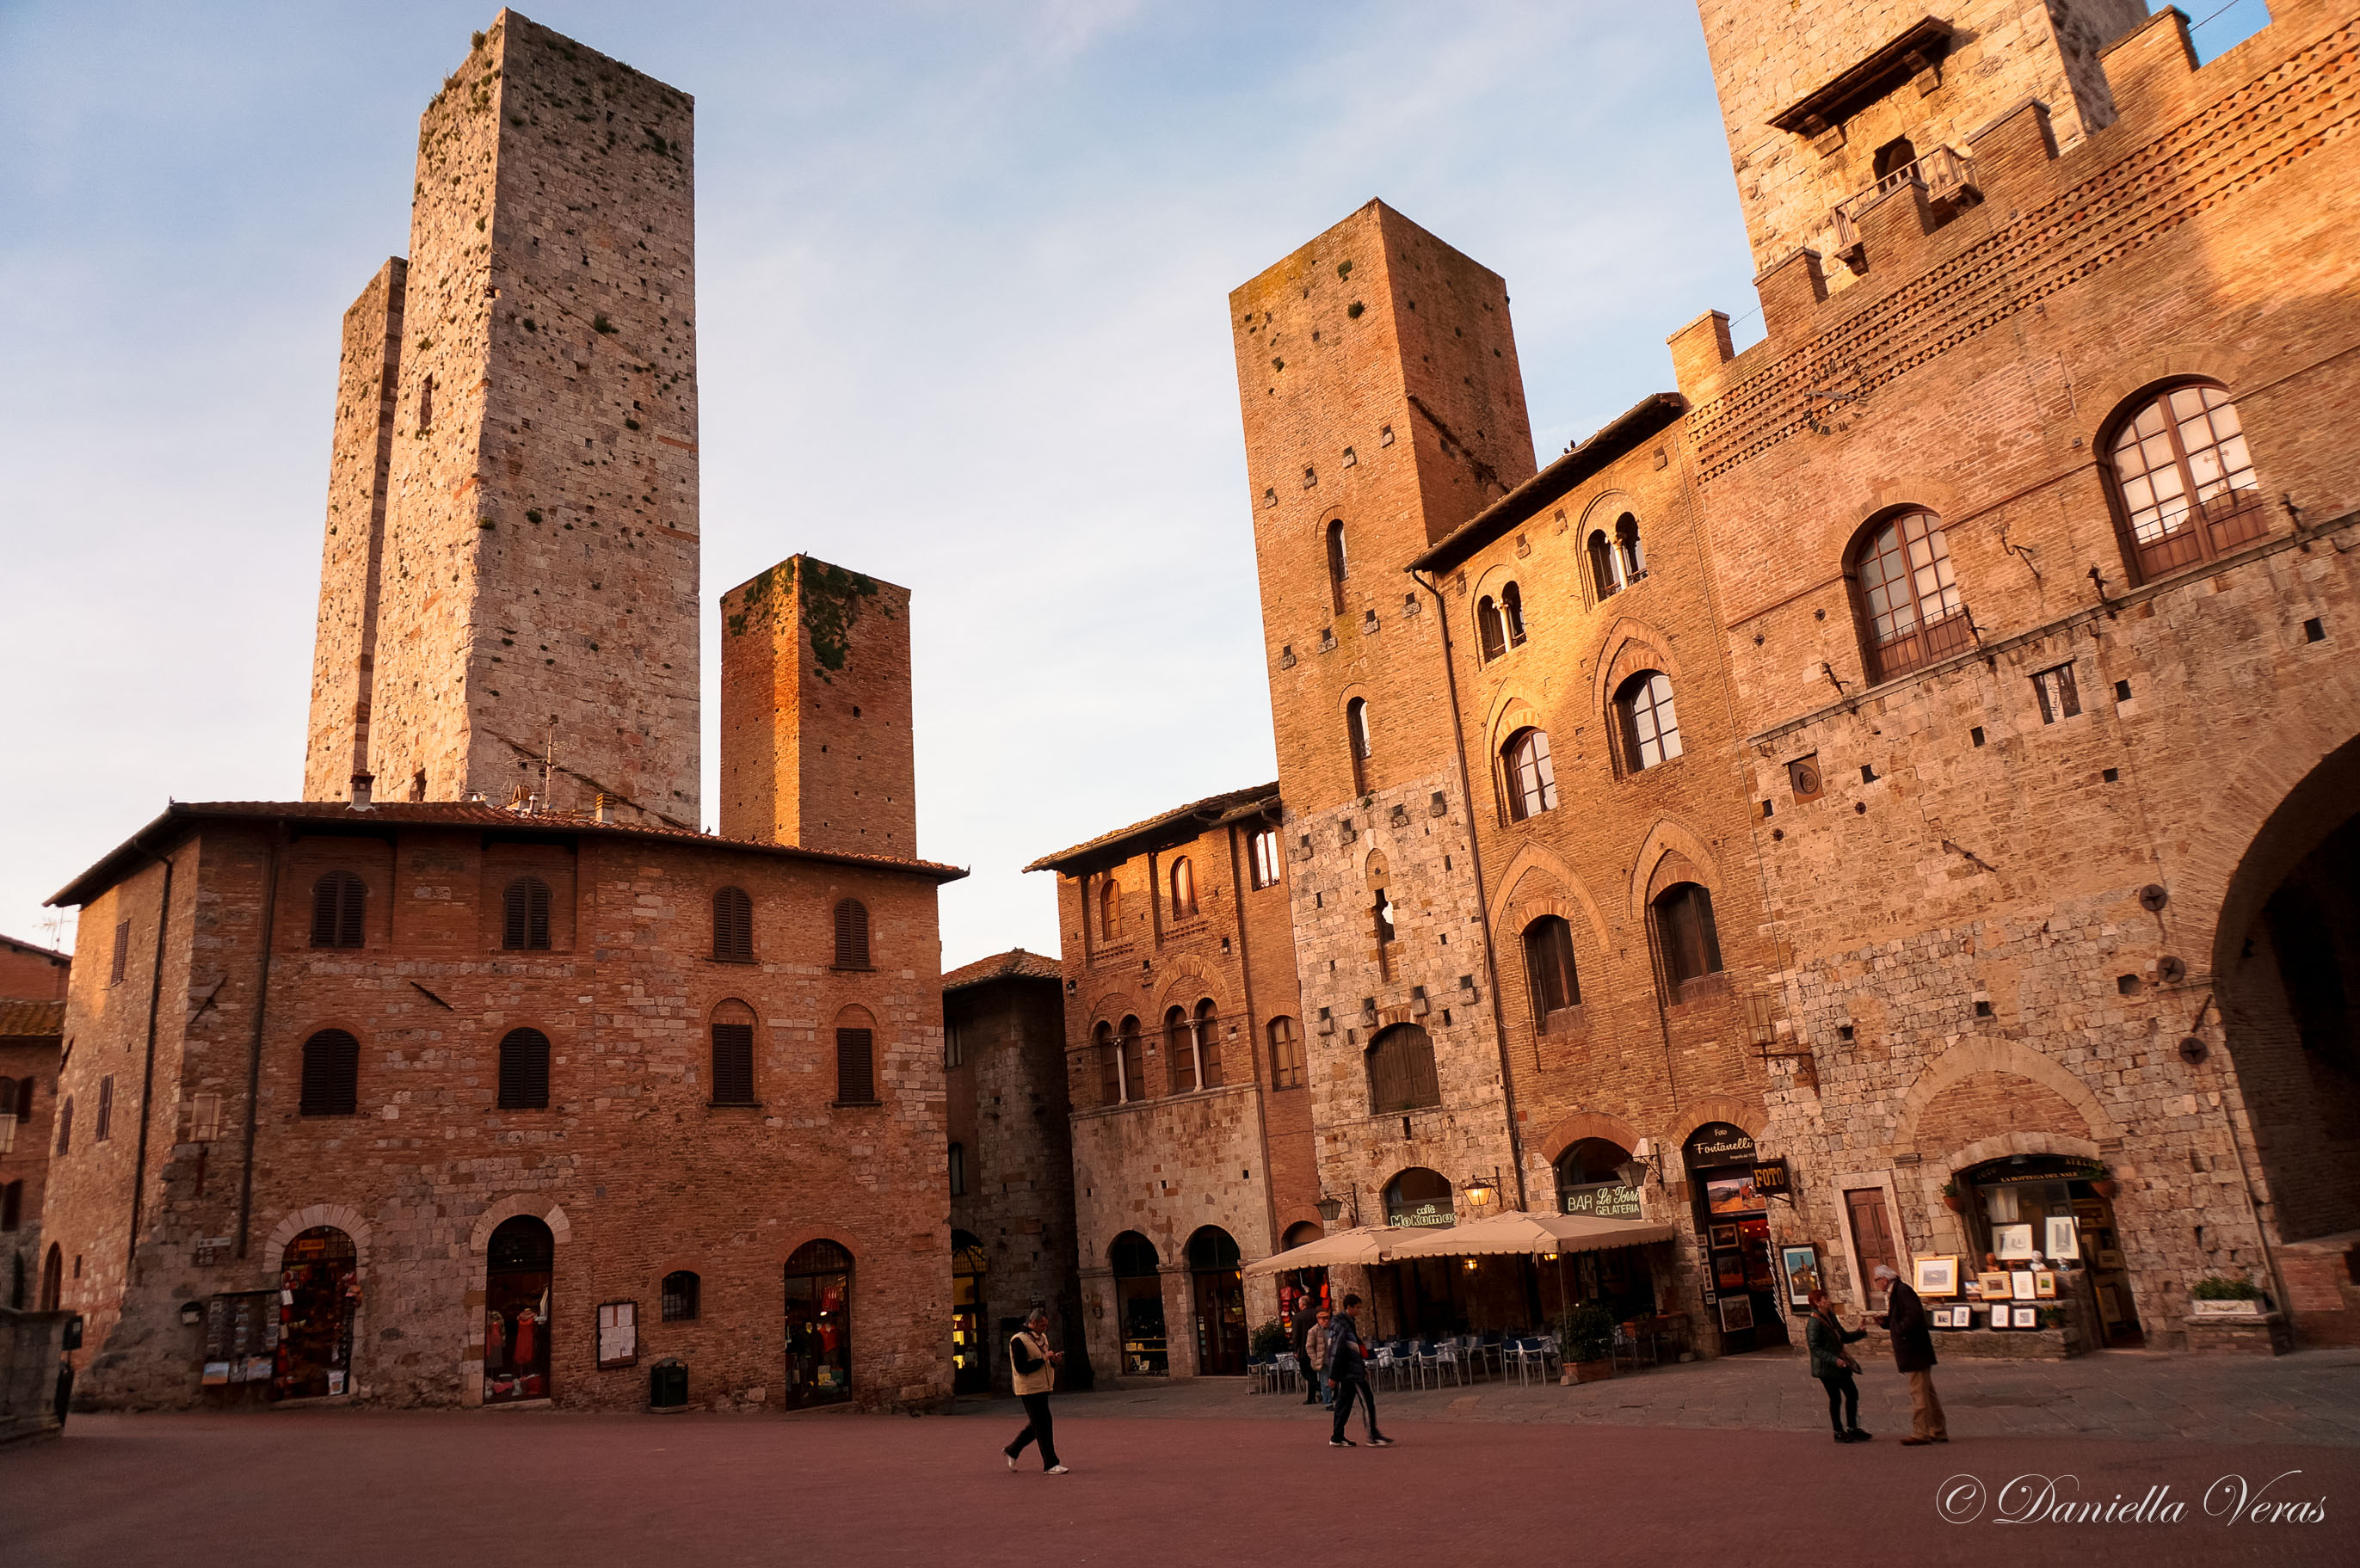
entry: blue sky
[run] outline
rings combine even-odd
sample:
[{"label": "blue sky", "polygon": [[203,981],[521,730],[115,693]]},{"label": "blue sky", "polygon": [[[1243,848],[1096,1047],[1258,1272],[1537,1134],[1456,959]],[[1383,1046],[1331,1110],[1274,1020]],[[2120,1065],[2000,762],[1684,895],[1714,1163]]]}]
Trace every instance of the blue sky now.
[{"label": "blue sky", "polygon": [[[1052,886],[1026,860],[1173,804],[1274,777],[1226,292],[1374,196],[1507,277],[1542,456],[1672,381],[1664,336],[1707,307],[1752,315],[1750,269],[1695,11],[1678,1],[1328,5],[1063,3],[648,5],[549,1],[526,13],[696,95],[705,669],[712,681],[717,593],[799,550],[913,588],[921,853],[973,867],[942,899],[946,966],[1013,945],[1057,950]],[[385,256],[405,250],[417,116],[491,5],[5,3],[0,10],[0,550],[8,591],[0,622],[0,932],[58,941],[39,901],[161,809],[167,800],[290,798],[299,792],[340,313]]]}]

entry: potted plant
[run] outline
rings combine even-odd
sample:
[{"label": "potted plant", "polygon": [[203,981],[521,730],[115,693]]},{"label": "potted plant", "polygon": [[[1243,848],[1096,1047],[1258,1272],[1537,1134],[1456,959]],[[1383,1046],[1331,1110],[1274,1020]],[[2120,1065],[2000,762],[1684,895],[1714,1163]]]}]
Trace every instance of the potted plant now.
[{"label": "potted plant", "polygon": [[2090,1175],[2085,1178],[2097,1196],[2110,1202],[2116,1196],[2118,1186],[2109,1167],[2100,1163]]},{"label": "potted plant", "polygon": [[1569,1380],[1577,1383],[1605,1379],[1612,1375],[1612,1357],[1615,1323],[1606,1308],[1594,1301],[1585,1301],[1573,1306],[1558,1322],[1557,1331],[1561,1354]]},{"label": "potted plant", "polygon": [[2259,1317],[2262,1312],[2262,1292],[2250,1279],[2209,1276],[2191,1287],[2191,1314],[2197,1317]]},{"label": "potted plant", "polygon": [[1251,1358],[1257,1361],[1267,1361],[1292,1349],[1292,1341],[1285,1328],[1277,1320],[1271,1320],[1255,1328],[1251,1335],[1250,1350]]},{"label": "potted plant", "polygon": [[1941,1191],[1941,1197],[1946,1206],[1954,1213],[1962,1211],[1963,1196],[1959,1183],[1954,1178],[1945,1182]]}]

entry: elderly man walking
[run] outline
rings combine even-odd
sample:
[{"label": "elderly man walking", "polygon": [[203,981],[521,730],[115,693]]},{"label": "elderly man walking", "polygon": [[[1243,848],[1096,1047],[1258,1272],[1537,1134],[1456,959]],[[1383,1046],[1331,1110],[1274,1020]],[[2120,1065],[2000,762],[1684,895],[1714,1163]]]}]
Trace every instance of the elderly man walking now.
[{"label": "elderly man walking", "polygon": [[1064,1475],[1069,1472],[1056,1456],[1049,1399],[1054,1380],[1054,1368],[1063,1362],[1063,1353],[1049,1349],[1047,1340],[1048,1313],[1044,1306],[1034,1305],[1021,1330],[1011,1340],[1011,1383],[1027,1414],[1028,1423],[1004,1452],[1010,1471],[1016,1471],[1019,1457],[1026,1446],[1037,1441],[1046,1475]]},{"label": "elderly man walking", "polygon": [[1889,1331],[1897,1368],[1908,1377],[1913,1409],[1913,1433],[1900,1442],[1908,1446],[1948,1442],[1944,1412],[1929,1375],[1936,1360],[1928,1316],[1918,1295],[1890,1265],[1878,1264],[1873,1278],[1887,1290],[1887,1312],[1876,1320]]}]

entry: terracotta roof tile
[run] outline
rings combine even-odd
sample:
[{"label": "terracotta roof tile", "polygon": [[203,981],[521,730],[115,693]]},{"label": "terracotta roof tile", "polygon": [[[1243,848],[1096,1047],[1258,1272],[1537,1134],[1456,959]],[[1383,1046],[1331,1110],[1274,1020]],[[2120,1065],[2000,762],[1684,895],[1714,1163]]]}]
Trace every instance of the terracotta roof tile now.
[{"label": "terracotta roof tile", "polygon": [[0,998],[0,1037],[14,1038],[61,1037],[66,1004],[63,1000],[34,1000]]},{"label": "terracotta roof tile", "polygon": [[[1191,839],[1217,822],[1258,809],[1279,810],[1279,785],[1274,782],[1208,797],[1035,860],[1023,868],[1027,872],[1043,869],[1065,870],[1076,862],[1101,860],[1109,864],[1148,848]],[[1107,853],[1120,844],[1129,852],[1119,855]],[[1141,841],[1134,846],[1127,841]]]},{"label": "terracotta roof tile", "polygon": [[1062,961],[1053,956],[1032,953],[1021,947],[966,964],[943,975],[942,989],[948,991],[1010,977],[1054,982],[1062,980]]}]

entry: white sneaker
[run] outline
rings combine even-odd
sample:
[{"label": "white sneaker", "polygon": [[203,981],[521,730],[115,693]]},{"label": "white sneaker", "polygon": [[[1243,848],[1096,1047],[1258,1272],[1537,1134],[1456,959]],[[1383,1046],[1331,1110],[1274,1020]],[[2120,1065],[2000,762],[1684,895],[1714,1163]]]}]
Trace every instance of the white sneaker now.
[{"label": "white sneaker", "polygon": [[1044,1474],[1051,1475],[1065,1475],[1069,1473],[1067,1467],[1062,1465],[1058,1465],[1049,1468]]},{"label": "white sneaker", "polygon": [[1011,1474],[1017,1471],[1017,1458],[1014,1454],[1006,1454],[1007,1467]]}]

